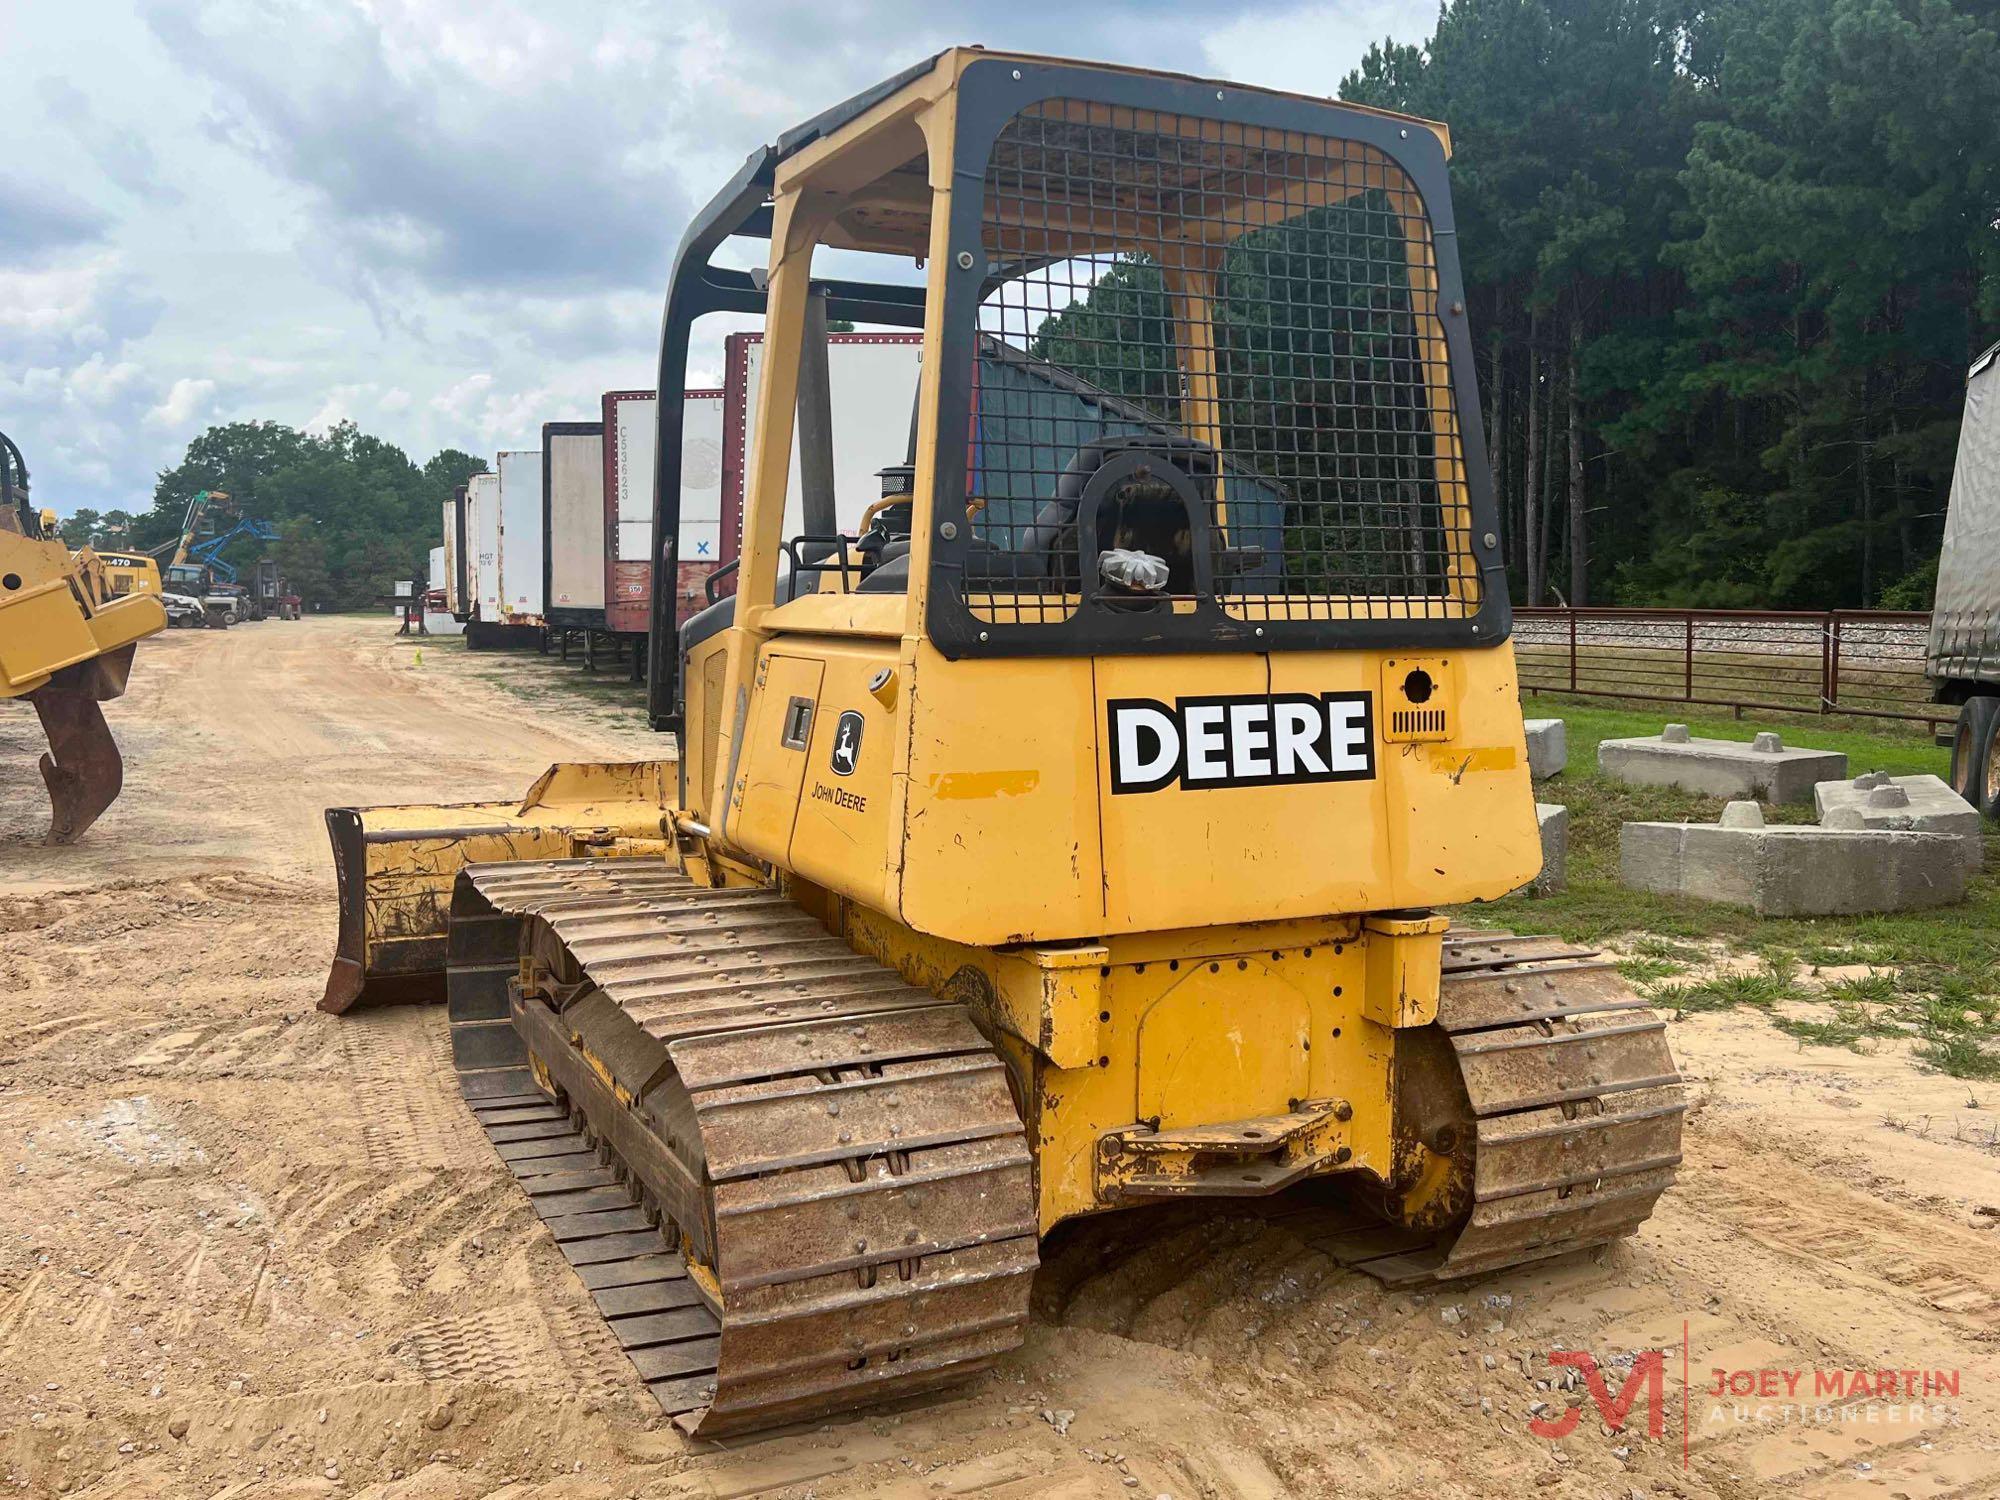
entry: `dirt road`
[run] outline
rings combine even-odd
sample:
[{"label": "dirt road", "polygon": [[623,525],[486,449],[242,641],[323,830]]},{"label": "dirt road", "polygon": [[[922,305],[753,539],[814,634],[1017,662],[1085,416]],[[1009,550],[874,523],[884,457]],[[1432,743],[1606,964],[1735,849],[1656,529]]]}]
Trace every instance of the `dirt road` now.
[{"label": "dirt road", "polygon": [[[571,1273],[464,1113],[449,1073],[440,1011],[401,1008],[336,1019],[315,1011],[334,920],[319,812],[327,803],[466,797],[520,789],[550,759],[658,754],[660,741],[622,720],[504,691],[448,644],[418,652],[376,621],[310,620],[168,636],[142,647],[130,694],[110,711],[130,765],[126,794],[79,849],[45,851],[33,714],[0,706],[0,1494],[461,1497],[986,1496],[1512,1496],[1554,1488],[1590,1495],[1941,1497],[2000,1493],[2000,1087],[1922,1075],[1892,1043],[1870,1056],[1797,1046],[1753,1015],[1691,1017],[1673,1035],[1697,1094],[1681,1181],[1641,1236],[1611,1251],[1413,1297],[1343,1271],[1262,1209],[1110,1220],[1051,1244],[1025,1349],[944,1399],[754,1442],[692,1448],[658,1417]],[[1664,1349],[1655,1403],[1642,1356],[1631,1422],[1613,1434],[1575,1371],[1550,1366],[1553,1349],[1594,1350],[1616,1396],[1637,1351]],[[1933,1371],[1949,1387],[1886,1400],[1852,1392],[1849,1371]],[[1770,1399],[1709,1400],[1714,1368],[1772,1372]],[[1528,1422],[1582,1401],[1582,1418],[1560,1442],[1534,1436]]]}]

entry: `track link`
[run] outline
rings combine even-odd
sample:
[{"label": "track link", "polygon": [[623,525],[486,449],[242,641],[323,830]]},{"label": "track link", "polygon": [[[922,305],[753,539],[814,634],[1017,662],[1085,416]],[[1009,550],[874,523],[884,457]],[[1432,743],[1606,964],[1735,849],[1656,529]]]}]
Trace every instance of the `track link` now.
[{"label": "track link", "polygon": [[449,990],[454,1060],[468,1104],[556,1237],[654,1396],[690,1433],[721,1436],[928,1390],[979,1370],[1022,1340],[1037,1252],[1031,1159],[1002,1064],[965,1013],[856,953],[776,891],[700,888],[664,862],[580,860],[473,866],[460,875],[452,907]]},{"label": "track link", "polygon": [[1340,1262],[1397,1286],[1440,1282],[1601,1245],[1637,1230],[1675,1176],[1686,1104],[1661,1021],[1601,953],[1550,937],[1454,930],[1445,937],[1437,1030],[1448,1044],[1465,1095],[1455,1129],[1458,1161],[1468,1167],[1470,1209],[1441,1233],[1379,1222],[1297,1221],[1309,1239]]}]

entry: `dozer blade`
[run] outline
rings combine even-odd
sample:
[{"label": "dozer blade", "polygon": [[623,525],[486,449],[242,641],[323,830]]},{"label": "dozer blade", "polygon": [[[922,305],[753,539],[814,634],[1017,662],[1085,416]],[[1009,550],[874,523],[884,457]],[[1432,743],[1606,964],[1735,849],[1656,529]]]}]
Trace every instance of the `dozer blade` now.
[{"label": "dozer blade", "polygon": [[52,803],[52,823],[45,842],[50,845],[73,844],[117,798],[122,788],[123,770],[121,755],[103,716],[97,695],[87,688],[59,685],[59,678],[28,695],[35,706],[50,747],[38,763]]},{"label": "dozer blade", "polygon": [[675,804],[673,762],[565,763],[550,767],[520,800],[443,805],[397,805],[326,810],[340,908],[336,948],[320,1008],[338,1015],[361,1003],[444,1000],[448,917],[453,883],[467,865],[583,855],[661,857],[671,849],[669,823]]},{"label": "dozer blade", "polygon": [[764,1428],[928,1391],[982,1369],[1023,1340],[1038,1254],[1031,1156],[1003,1065],[962,1006],[941,1000],[851,949],[783,895],[767,888],[702,888],[669,863],[589,860],[472,867],[459,876],[451,918],[450,1016],[455,1067],[467,1102],[657,1401],[687,1431],[704,1438]]}]

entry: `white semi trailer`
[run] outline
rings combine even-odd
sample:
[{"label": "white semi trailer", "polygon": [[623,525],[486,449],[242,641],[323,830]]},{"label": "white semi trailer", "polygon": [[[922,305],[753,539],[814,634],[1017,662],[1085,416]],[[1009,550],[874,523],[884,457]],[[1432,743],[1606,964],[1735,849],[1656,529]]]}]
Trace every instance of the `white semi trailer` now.
[{"label": "white semi trailer", "polygon": [[485,473],[472,476],[467,485],[466,532],[472,554],[466,574],[470,585],[469,620],[496,628],[501,622],[500,559],[500,504],[498,474]]},{"label": "white semi trailer", "polygon": [[[658,399],[653,391],[618,391],[604,395],[607,627],[615,634],[644,638],[650,629],[650,601],[654,581],[652,520]],[[720,389],[685,391],[680,523],[677,537],[676,620],[683,619],[705,603],[705,582],[723,560],[722,533],[726,392]]]},{"label": "white semi trailer", "polygon": [[[909,449],[911,419],[920,369],[922,335],[902,333],[834,333],[827,338],[836,515],[841,531],[852,535],[868,507],[881,497],[880,470],[903,461]],[[762,333],[734,334],[726,342],[727,398],[731,410],[725,454],[722,560],[734,560],[740,548],[744,495],[751,478],[744,456],[755,449],[757,396],[761,378],[764,342]],[[804,525],[800,451],[795,433],[783,531],[787,539],[800,535]]]},{"label": "white semi trailer", "polygon": [[2000,818],[2000,344],[1984,352],[1971,366],[1945,526],[1925,668],[1938,702],[1958,705],[1952,737],[1951,785],[1988,818]]},{"label": "white semi trailer", "polygon": [[603,425],[598,422],[550,422],[542,425],[544,616],[551,630],[601,632],[606,628],[606,545],[603,440]]},{"label": "white semi trailer", "polygon": [[540,631],[545,624],[543,532],[542,457],[540,450],[503,450],[496,457],[499,493],[499,547],[500,625]]},{"label": "white semi trailer", "polygon": [[448,636],[460,634],[465,626],[445,607],[439,608],[432,605],[445,605],[450,591],[452,548],[447,544],[430,549],[428,587],[423,609],[424,627],[431,635]]},{"label": "white semi trailer", "polygon": [[[474,475],[467,485],[466,528],[468,543],[474,550],[467,572],[472,598],[466,625],[467,645],[473,649],[490,649],[504,646],[538,643],[543,635],[539,614],[527,620],[510,610],[505,504],[500,473]],[[539,519],[528,533],[533,544],[517,551],[534,554],[536,563],[535,590],[539,595]],[[538,469],[529,493],[539,500]],[[522,487],[518,463],[515,467],[517,495]]]}]

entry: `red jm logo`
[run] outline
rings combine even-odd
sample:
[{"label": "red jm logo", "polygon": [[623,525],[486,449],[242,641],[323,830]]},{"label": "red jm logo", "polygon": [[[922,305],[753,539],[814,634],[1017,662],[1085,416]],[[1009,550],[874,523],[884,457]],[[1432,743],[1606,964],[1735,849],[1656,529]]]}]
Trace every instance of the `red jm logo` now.
[{"label": "red jm logo", "polygon": [[[1642,1391],[1647,1399],[1647,1434],[1655,1440],[1663,1436],[1664,1353],[1657,1349],[1636,1354],[1633,1369],[1614,1400],[1593,1355],[1587,1351],[1556,1350],[1549,1355],[1551,1365],[1574,1367],[1581,1370],[1590,1396],[1605,1424],[1615,1432],[1622,1432]],[[1575,1428],[1584,1410],[1579,1404],[1551,1418],[1536,1417],[1527,1424],[1530,1431],[1543,1439],[1557,1440],[1568,1436]]]}]

